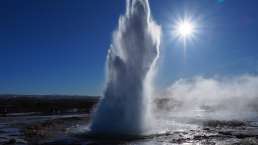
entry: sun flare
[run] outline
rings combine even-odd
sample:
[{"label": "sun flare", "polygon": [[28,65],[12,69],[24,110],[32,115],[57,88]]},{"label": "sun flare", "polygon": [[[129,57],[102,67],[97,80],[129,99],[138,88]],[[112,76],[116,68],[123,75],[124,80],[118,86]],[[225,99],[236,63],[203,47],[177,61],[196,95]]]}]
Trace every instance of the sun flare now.
[{"label": "sun flare", "polygon": [[195,31],[196,27],[194,23],[195,22],[189,21],[191,20],[183,19],[185,20],[178,21],[175,26],[175,30],[176,36],[180,38],[185,39],[193,37],[194,34],[196,30]]},{"label": "sun flare", "polygon": [[178,26],[178,33],[184,37],[186,37],[192,34],[193,32],[193,24],[189,22],[185,21],[187,22],[184,22]]}]

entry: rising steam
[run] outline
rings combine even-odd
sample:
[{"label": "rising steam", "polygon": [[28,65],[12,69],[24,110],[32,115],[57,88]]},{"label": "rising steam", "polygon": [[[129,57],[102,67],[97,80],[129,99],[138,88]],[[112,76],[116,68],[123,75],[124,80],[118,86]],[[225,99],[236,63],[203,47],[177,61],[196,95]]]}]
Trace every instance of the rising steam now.
[{"label": "rising steam", "polygon": [[[163,112],[165,109],[166,115],[170,112],[184,112],[184,115],[187,116],[187,112],[191,112],[196,109],[202,109],[208,111],[204,114],[198,114],[213,119],[224,119],[228,120],[237,119],[249,119],[258,115],[253,113],[257,111],[258,105],[258,88],[257,90],[258,82],[258,76],[243,75],[236,77],[228,78],[224,78],[218,77],[212,78],[196,77],[192,79],[180,79],[170,86],[162,96],[166,101],[166,102],[160,105],[160,110],[163,106]],[[196,115],[195,113],[190,115]]]},{"label": "rising steam", "polygon": [[126,14],[120,17],[118,28],[113,34],[113,39],[111,47],[108,52],[107,59],[107,81],[104,96],[98,105],[96,111],[93,116],[93,120],[90,127],[92,133],[101,134],[117,134],[126,135],[131,134],[135,135],[144,133],[147,129],[149,127],[151,118],[150,107],[151,102],[150,98],[152,95],[151,83],[153,76],[153,70],[159,55],[160,33],[161,35],[160,27],[152,20],[148,0],[127,0],[126,9]]}]

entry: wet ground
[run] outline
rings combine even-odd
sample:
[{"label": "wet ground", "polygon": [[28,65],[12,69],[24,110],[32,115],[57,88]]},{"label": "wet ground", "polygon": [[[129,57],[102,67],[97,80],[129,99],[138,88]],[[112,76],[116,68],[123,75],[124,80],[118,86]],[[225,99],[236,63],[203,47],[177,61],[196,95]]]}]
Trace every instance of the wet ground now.
[{"label": "wet ground", "polygon": [[88,115],[86,114],[78,114],[74,115],[33,115],[35,116],[28,115],[30,116],[24,115],[12,115],[4,117],[0,117],[0,145],[15,144],[15,145],[40,144],[44,142],[48,142],[54,140],[58,139],[56,138],[64,137],[68,136],[68,132],[69,128],[77,127],[79,125],[86,125],[88,121]]},{"label": "wet ground", "polygon": [[197,145],[258,145],[258,118],[254,117],[251,119],[235,119],[231,120],[219,119],[210,119],[203,117],[186,117],[182,115],[177,115],[168,117],[166,122],[165,120],[160,121],[160,126],[164,131],[160,133],[137,137],[106,139],[104,136],[90,137],[83,132],[87,130],[87,125],[89,121],[89,116],[86,114],[79,114],[75,115],[55,115],[45,116],[39,115],[31,116],[21,115],[15,116],[0,117],[0,145],[23,145],[27,144],[36,145],[109,145],[119,144],[124,145],[177,145],[175,144],[190,145],[192,144]]}]

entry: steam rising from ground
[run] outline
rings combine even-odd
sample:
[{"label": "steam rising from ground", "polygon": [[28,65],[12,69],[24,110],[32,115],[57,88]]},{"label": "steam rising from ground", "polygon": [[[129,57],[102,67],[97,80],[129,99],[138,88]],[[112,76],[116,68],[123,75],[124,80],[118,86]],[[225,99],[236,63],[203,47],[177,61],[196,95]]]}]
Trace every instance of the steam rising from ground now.
[{"label": "steam rising from ground", "polygon": [[[244,75],[238,77],[228,78],[212,78],[196,77],[192,79],[181,79],[177,81],[168,88],[164,94],[162,94],[162,98],[166,100],[158,106],[168,113],[172,111],[180,112],[184,112],[184,116],[185,115],[193,110],[198,109],[202,109],[208,111],[204,114],[199,114],[211,119],[225,119],[229,120],[236,119],[249,119],[254,116],[253,112],[257,111],[258,105],[258,76]],[[196,115],[195,113],[190,115]],[[257,113],[254,115],[257,116]]]},{"label": "steam rising from ground", "polygon": [[149,126],[151,120],[150,105],[151,103],[150,98],[152,95],[152,86],[151,88],[154,67],[159,55],[160,32],[160,27],[152,20],[148,0],[127,0],[126,13],[125,15],[120,17],[119,22],[118,29],[114,32],[112,44],[107,57],[107,80],[106,89],[104,93],[104,97],[98,106],[93,118],[90,128],[92,133],[101,134],[119,134],[123,135],[132,134],[143,134]]}]

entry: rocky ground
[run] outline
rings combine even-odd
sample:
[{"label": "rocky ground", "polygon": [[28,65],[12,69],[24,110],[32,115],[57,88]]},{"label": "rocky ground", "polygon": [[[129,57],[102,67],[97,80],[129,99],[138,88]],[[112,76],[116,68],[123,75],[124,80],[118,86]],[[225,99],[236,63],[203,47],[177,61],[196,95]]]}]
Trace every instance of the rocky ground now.
[{"label": "rocky ground", "polygon": [[26,145],[28,144],[33,145],[42,144],[42,143],[51,141],[61,137],[66,137],[68,136],[68,132],[70,128],[76,127],[80,124],[81,125],[87,124],[89,118],[87,114],[79,114],[75,115],[61,115],[39,116],[20,116],[4,117],[0,117],[0,145]]},{"label": "rocky ground", "polygon": [[23,145],[27,144],[32,145],[110,145],[118,144],[129,145],[147,145],[151,144],[156,145],[170,145],[178,144],[189,145],[193,144],[200,145],[258,145],[258,122],[252,121],[248,121],[230,120],[226,121],[220,120],[200,120],[196,119],[184,123],[187,125],[193,125],[194,127],[186,129],[180,129],[170,130],[165,133],[135,138],[117,139],[106,139],[86,136],[79,133],[75,135],[74,130],[79,130],[86,127],[90,117],[86,114],[81,114],[79,115],[66,115],[44,116],[35,116],[3,117],[0,118],[0,145]]}]

